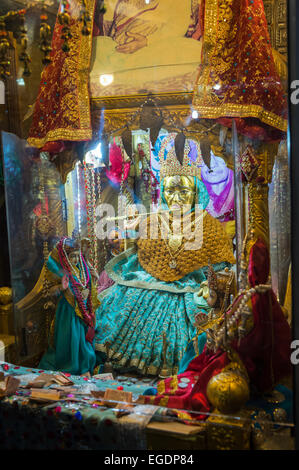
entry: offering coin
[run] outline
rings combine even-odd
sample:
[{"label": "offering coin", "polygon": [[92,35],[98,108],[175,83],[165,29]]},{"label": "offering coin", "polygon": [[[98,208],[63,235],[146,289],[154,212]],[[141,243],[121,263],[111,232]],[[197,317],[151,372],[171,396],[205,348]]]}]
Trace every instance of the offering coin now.
[{"label": "offering coin", "polygon": [[184,383],[189,383],[190,381],[190,379],[185,377],[184,377],[179,380]]}]

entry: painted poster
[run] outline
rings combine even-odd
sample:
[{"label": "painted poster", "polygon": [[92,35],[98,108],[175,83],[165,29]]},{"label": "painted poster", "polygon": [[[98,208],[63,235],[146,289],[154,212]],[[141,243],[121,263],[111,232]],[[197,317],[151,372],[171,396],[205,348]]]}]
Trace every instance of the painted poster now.
[{"label": "painted poster", "polygon": [[93,53],[90,80],[92,97],[109,96],[120,96],[144,93],[164,93],[193,91],[201,58],[202,46],[201,35],[201,0],[106,0],[107,11],[100,24],[96,22],[96,36],[93,40]]}]

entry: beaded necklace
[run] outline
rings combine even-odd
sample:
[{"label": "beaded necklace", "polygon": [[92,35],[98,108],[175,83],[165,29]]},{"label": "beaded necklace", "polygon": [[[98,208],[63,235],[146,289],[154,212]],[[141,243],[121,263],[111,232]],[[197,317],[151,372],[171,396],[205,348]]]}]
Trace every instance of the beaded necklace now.
[{"label": "beaded necklace", "polygon": [[[183,243],[183,238],[190,229],[191,231],[192,223],[196,227],[198,221],[206,214],[201,214],[198,218],[193,221],[191,221],[183,231],[181,235],[172,234],[170,229],[167,223],[163,217],[158,213],[158,225],[160,229],[161,236],[165,244],[171,258],[169,265],[170,269],[176,269],[177,265],[177,258],[180,253],[185,249],[185,243]],[[164,232],[161,225],[160,220],[163,222],[165,228],[167,228],[169,241],[167,241],[164,235]],[[172,253],[171,248],[178,250]]]}]

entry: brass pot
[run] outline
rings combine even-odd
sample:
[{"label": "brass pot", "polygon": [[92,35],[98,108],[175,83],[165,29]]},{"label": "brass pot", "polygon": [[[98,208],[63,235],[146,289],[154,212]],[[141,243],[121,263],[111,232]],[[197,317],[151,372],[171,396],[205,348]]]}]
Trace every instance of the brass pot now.
[{"label": "brass pot", "polygon": [[12,301],[12,289],[9,287],[0,287],[0,305],[6,305],[11,303]]},{"label": "brass pot", "polygon": [[230,371],[226,371],[218,374],[209,380],[207,387],[207,396],[209,401],[216,409],[218,411],[224,414],[231,414],[235,413],[241,409],[249,399],[249,389],[248,384],[244,377],[236,372]]}]

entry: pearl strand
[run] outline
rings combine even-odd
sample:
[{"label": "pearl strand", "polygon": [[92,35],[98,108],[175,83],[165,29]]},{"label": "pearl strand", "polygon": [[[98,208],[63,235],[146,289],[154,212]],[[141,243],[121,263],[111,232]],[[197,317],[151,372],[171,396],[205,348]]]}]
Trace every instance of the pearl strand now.
[{"label": "pearl strand", "polygon": [[[243,290],[239,292],[236,298],[243,296],[237,308],[231,315],[227,322],[228,336],[230,341],[234,338],[235,334],[232,330],[232,327],[239,321],[240,317],[244,317],[241,326],[238,327],[238,333],[239,341],[245,335],[246,331],[245,327],[246,321],[252,314],[250,310],[246,304],[255,293],[259,293],[263,294],[272,289],[271,285],[264,285],[262,284],[257,286],[253,287],[248,290]],[[222,346],[226,346],[225,342],[225,338],[226,330],[225,326],[221,326],[218,331],[210,329],[206,332],[208,333],[207,346],[215,351]],[[228,311],[226,311],[224,315],[227,315]]]}]

